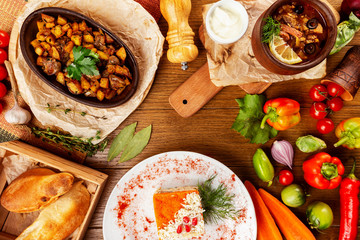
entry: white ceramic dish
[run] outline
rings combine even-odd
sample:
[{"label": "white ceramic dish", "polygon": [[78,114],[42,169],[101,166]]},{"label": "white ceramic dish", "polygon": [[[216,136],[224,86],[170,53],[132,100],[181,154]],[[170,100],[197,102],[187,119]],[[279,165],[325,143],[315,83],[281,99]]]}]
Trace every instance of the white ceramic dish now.
[{"label": "white ceramic dish", "polygon": [[[222,0],[213,4],[206,14],[205,23],[206,30],[210,38],[216,42],[220,44],[230,44],[235,42],[239,40],[245,33],[248,27],[248,21],[249,21],[247,12],[243,5],[237,1],[233,0]],[[241,26],[240,30],[235,30],[237,31],[234,37],[225,39],[217,35],[213,29],[212,29],[210,21],[214,12],[218,7],[226,7],[233,10],[233,13],[236,13],[239,18],[240,18]]]},{"label": "white ceramic dish", "polygon": [[121,178],[113,190],[109,198],[104,212],[103,223],[103,236],[105,240],[133,239],[150,240],[157,239],[157,230],[154,213],[152,196],[158,188],[169,188],[181,186],[194,186],[203,182],[214,174],[217,174],[214,180],[214,187],[221,182],[227,186],[229,192],[235,194],[234,203],[241,210],[240,216],[236,219],[226,220],[218,224],[205,224],[205,235],[201,238],[196,239],[217,240],[217,239],[238,240],[256,240],[257,231],[256,218],[253,203],[246,189],[240,179],[229,169],[224,165],[216,160],[198,153],[177,151],[159,154],[151,157],[138,164],[134,167]]}]

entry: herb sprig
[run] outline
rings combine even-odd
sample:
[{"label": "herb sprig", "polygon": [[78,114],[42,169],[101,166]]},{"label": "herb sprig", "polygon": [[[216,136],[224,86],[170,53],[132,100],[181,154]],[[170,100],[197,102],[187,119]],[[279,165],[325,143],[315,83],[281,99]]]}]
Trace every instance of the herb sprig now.
[{"label": "herb sprig", "polygon": [[240,211],[236,209],[232,202],[235,195],[227,193],[227,189],[225,185],[221,182],[217,188],[212,188],[212,183],[216,175],[213,175],[203,183],[198,185],[198,189],[201,199],[202,207],[204,211],[203,215],[205,223],[217,223],[222,220],[233,218],[236,218]]},{"label": "herb sprig", "polygon": [[270,16],[265,19],[264,18],[265,24],[262,30],[262,42],[266,43],[270,43],[273,37],[279,35],[280,31],[280,22],[274,19]]},{"label": "herb sprig", "polygon": [[78,114],[82,116],[91,116],[95,118],[96,119],[101,119],[105,120],[108,118],[104,116],[101,117],[90,114],[89,114],[86,112],[75,111],[71,109],[68,108],[64,109],[59,107],[62,107],[58,104],[53,106],[48,103],[47,102],[47,107],[45,108],[49,114],[50,113],[53,111],[62,111],[66,114],[70,113],[68,112],[73,112]]},{"label": "herb sprig", "polygon": [[49,129],[51,128],[43,129],[34,126],[31,130],[33,134],[37,137],[42,138],[42,140],[52,143],[60,144],[70,151],[76,150],[87,154],[87,156],[92,156],[98,151],[103,151],[107,145],[108,141],[107,139],[97,144],[93,144],[91,141],[94,139],[100,139],[100,131],[97,131],[96,137],[86,138],[82,138],[68,134],[63,134],[59,131],[54,132]]},{"label": "herb sprig", "polygon": [[99,62],[99,55],[89,49],[79,46],[73,48],[74,62],[71,63],[67,68],[67,77],[76,79],[76,80],[80,81],[81,79],[82,74],[94,76],[99,74],[99,72],[97,68],[96,63]]}]

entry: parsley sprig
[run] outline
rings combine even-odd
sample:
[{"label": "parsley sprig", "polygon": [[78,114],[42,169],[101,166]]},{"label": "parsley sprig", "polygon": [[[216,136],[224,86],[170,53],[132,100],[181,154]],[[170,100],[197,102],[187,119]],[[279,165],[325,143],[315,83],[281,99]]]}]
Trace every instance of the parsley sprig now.
[{"label": "parsley sprig", "polygon": [[280,22],[274,19],[270,16],[265,19],[264,18],[265,24],[263,27],[262,36],[262,42],[266,43],[270,43],[272,39],[273,36],[275,36],[279,35],[280,31]]},{"label": "parsley sprig", "polygon": [[79,81],[80,81],[82,74],[94,76],[100,74],[97,68],[96,63],[99,62],[99,55],[89,49],[79,46],[73,48],[74,62],[71,63],[67,68],[67,75],[69,78],[73,78]]}]

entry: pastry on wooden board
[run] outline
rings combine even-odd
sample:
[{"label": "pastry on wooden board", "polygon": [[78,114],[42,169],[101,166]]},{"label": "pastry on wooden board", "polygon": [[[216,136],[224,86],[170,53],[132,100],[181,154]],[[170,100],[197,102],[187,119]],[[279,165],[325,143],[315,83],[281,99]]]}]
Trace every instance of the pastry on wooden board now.
[{"label": "pastry on wooden board", "polygon": [[163,240],[182,239],[191,239],[194,237],[199,237],[203,235],[205,230],[203,216],[203,210],[201,204],[201,199],[198,191],[196,187],[182,187],[180,188],[176,188],[161,190],[154,194],[153,199],[154,209],[158,232],[159,239]]},{"label": "pastry on wooden board", "polygon": [[42,210],[37,219],[16,238],[16,240],[62,240],[66,238],[80,226],[84,219],[90,205],[90,194],[85,186],[79,181],[74,184],[70,191]]},{"label": "pastry on wooden board", "polygon": [[9,211],[20,213],[26,213],[36,211],[41,209],[55,201],[62,195],[69,191],[73,185],[74,177],[68,173],[58,173],[46,168],[36,168],[27,171],[15,179],[4,191],[0,199],[1,205]]}]

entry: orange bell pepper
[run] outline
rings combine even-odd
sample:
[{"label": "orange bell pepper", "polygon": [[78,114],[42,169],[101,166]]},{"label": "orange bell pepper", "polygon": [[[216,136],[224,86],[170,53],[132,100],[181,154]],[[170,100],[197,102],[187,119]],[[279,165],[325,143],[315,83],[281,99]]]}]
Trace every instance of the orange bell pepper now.
[{"label": "orange bell pepper", "polygon": [[272,99],[266,102],[263,108],[263,110],[266,114],[262,121],[261,126],[262,130],[265,126],[265,122],[266,122],[275,129],[280,131],[288,129],[294,126],[299,123],[301,119],[299,111],[300,111],[300,104],[296,101],[291,99],[285,98],[279,98],[275,99]]}]

